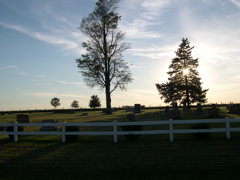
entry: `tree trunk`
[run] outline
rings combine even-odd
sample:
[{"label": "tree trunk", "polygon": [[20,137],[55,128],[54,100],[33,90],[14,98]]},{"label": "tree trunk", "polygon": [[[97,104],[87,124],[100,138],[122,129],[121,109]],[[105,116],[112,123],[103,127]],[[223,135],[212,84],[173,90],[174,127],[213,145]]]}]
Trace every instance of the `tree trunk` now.
[{"label": "tree trunk", "polygon": [[112,114],[111,105],[111,99],[110,86],[110,82],[106,84],[106,90],[105,88],[106,97],[106,114]]},{"label": "tree trunk", "polygon": [[190,102],[189,93],[189,89],[188,84],[187,77],[185,74],[185,78],[186,92],[186,97],[187,109],[190,109]]}]

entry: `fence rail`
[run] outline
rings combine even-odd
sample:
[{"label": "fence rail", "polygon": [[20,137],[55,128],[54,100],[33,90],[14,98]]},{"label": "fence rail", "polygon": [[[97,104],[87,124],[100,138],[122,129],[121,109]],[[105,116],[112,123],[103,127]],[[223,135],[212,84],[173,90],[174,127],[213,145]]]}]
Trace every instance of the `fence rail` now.
[{"label": "fence rail", "polygon": [[[232,119],[227,118],[223,119],[211,119],[205,120],[207,119],[197,120],[176,120],[154,121],[130,122],[119,122],[115,121],[111,122],[85,123],[68,123],[64,122],[60,123],[16,123],[18,122],[10,123],[0,123],[0,127],[3,126],[5,127],[10,126],[14,126],[14,131],[10,132],[4,131],[0,131],[0,135],[14,135],[14,142],[18,141],[18,135],[58,135],[62,136],[62,142],[66,142],[66,135],[108,135],[112,136],[115,143],[118,141],[118,135],[136,135],[165,134],[169,134],[170,142],[173,142],[173,138],[174,134],[183,133],[208,133],[226,132],[226,139],[230,139],[231,132],[240,132],[240,128],[231,128],[229,123],[236,122],[240,122],[240,119]],[[226,128],[202,129],[174,129],[174,125],[179,124],[197,124],[200,123],[224,123]],[[118,128],[120,126],[129,126],[132,125],[140,125],[144,126],[151,125],[168,125],[169,128],[165,130],[154,130],[132,131],[119,131]],[[66,129],[67,126],[90,127],[102,127],[104,126],[113,127],[112,131],[99,131],[83,132],[85,131],[79,132],[67,132]],[[32,127],[47,126],[56,126],[61,127],[61,131],[18,131],[18,126]]]}]

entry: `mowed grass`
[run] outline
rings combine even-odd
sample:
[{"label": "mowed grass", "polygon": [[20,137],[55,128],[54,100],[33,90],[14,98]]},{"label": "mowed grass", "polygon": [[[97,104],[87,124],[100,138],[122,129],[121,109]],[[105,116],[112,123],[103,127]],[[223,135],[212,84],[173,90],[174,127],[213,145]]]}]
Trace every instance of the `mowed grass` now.
[{"label": "mowed grass", "polygon": [[[224,133],[213,133],[205,139],[200,140],[196,139],[190,134],[174,134],[174,142],[169,143],[169,135],[142,135],[136,142],[129,142],[122,136],[118,136],[118,143],[113,143],[113,136],[81,136],[75,142],[67,143],[61,143],[61,136],[22,136],[18,142],[11,142],[7,136],[0,136],[0,179],[103,179],[238,179],[240,176],[240,133],[231,133],[231,140],[227,140]],[[105,115],[98,111],[88,112],[89,116],[82,116],[82,112],[77,112],[73,114],[35,113],[28,114],[32,122],[40,122],[44,119],[56,119],[60,122],[64,121],[71,122],[89,122],[122,121],[126,121],[126,116],[129,112],[123,110],[112,113],[114,115]],[[144,112],[136,115],[136,121],[145,121],[166,120],[163,110],[144,110]],[[195,108],[183,115],[185,119],[201,119],[206,116],[196,116]],[[11,122],[16,120],[16,114],[11,115],[5,115],[0,117],[0,123],[7,122]],[[225,109],[221,107],[221,113],[223,117],[228,116],[238,118],[238,115],[229,115]],[[185,125],[183,126],[177,126],[174,128],[189,128],[190,126]],[[157,127],[143,127],[149,129],[154,129]],[[234,124],[237,128],[240,124]],[[215,124],[217,127],[222,125]],[[159,127],[164,129],[166,127]]]}]

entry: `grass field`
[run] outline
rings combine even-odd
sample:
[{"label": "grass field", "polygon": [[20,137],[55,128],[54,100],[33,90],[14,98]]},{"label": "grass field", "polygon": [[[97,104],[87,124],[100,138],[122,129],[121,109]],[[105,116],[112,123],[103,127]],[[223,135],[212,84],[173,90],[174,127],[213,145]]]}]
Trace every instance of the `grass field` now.
[{"label": "grass field", "polygon": [[[113,143],[113,136],[83,136],[78,138],[77,141],[69,143],[61,143],[61,136],[22,136],[19,142],[11,142],[7,136],[0,136],[0,179],[238,179],[240,176],[240,133],[231,133],[231,140],[226,140],[225,133],[213,133],[205,139],[196,139],[190,134],[178,134],[174,135],[174,142],[170,144],[168,135],[143,135],[135,142],[129,142],[122,136],[118,136],[118,143]],[[82,111],[74,114],[34,113],[29,114],[31,122],[40,122],[44,119],[56,119],[60,121],[75,122],[92,122],[110,120],[125,121],[128,112],[122,110],[116,112],[112,115],[105,115],[98,111],[88,112],[89,116],[81,116]],[[161,110],[145,110],[140,114],[136,115],[136,121],[157,120],[166,120]],[[11,115],[5,115],[0,117],[0,123],[11,122],[16,120],[16,114]],[[185,119],[203,119],[205,116],[200,117],[195,115],[194,109],[183,115]],[[223,117],[227,116],[239,118],[239,115],[228,115],[226,108],[221,108],[221,113]],[[233,126],[240,126],[236,124]]]}]

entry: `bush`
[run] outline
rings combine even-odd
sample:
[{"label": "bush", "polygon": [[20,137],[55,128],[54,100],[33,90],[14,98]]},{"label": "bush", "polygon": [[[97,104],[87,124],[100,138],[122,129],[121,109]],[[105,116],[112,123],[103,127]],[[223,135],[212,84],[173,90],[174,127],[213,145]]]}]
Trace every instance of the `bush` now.
[{"label": "bush", "polygon": [[[201,123],[195,125],[191,128],[194,129],[210,129],[211,128],[209,124]],[[207,135],[208,137],[210,133],[193,133],[194,136],[198,139],[203,139],[207,137]]]},{"label": "bush", "polygon": [[[66,126],[66,132],[79,132],[79,127],[77,126]],[[78,135],[66,135],[66,142],[70,142],[75,140],[80,136]]]},{"label": "bush", "polygon": [[[142,131],[142,126],[140,125],[130,125],[128,126],[122,126],[122,130],[125,131]],[[123,135],[125,136],[127,140],[132,141],[134,141],[141,136],[140,134],[137,134],[133,135]]]},{"label": "bush", "polygon": [[[6,129],[7,132],[13,132],[14,130],[14,126],[7,126]],[[18,126],[18,131],[24,131],[24,127],[20,126]],[[14,141],[14,135],[8,135],[11,141]],[[18,135],[18,138],[20,138],[20,135]]]}]

